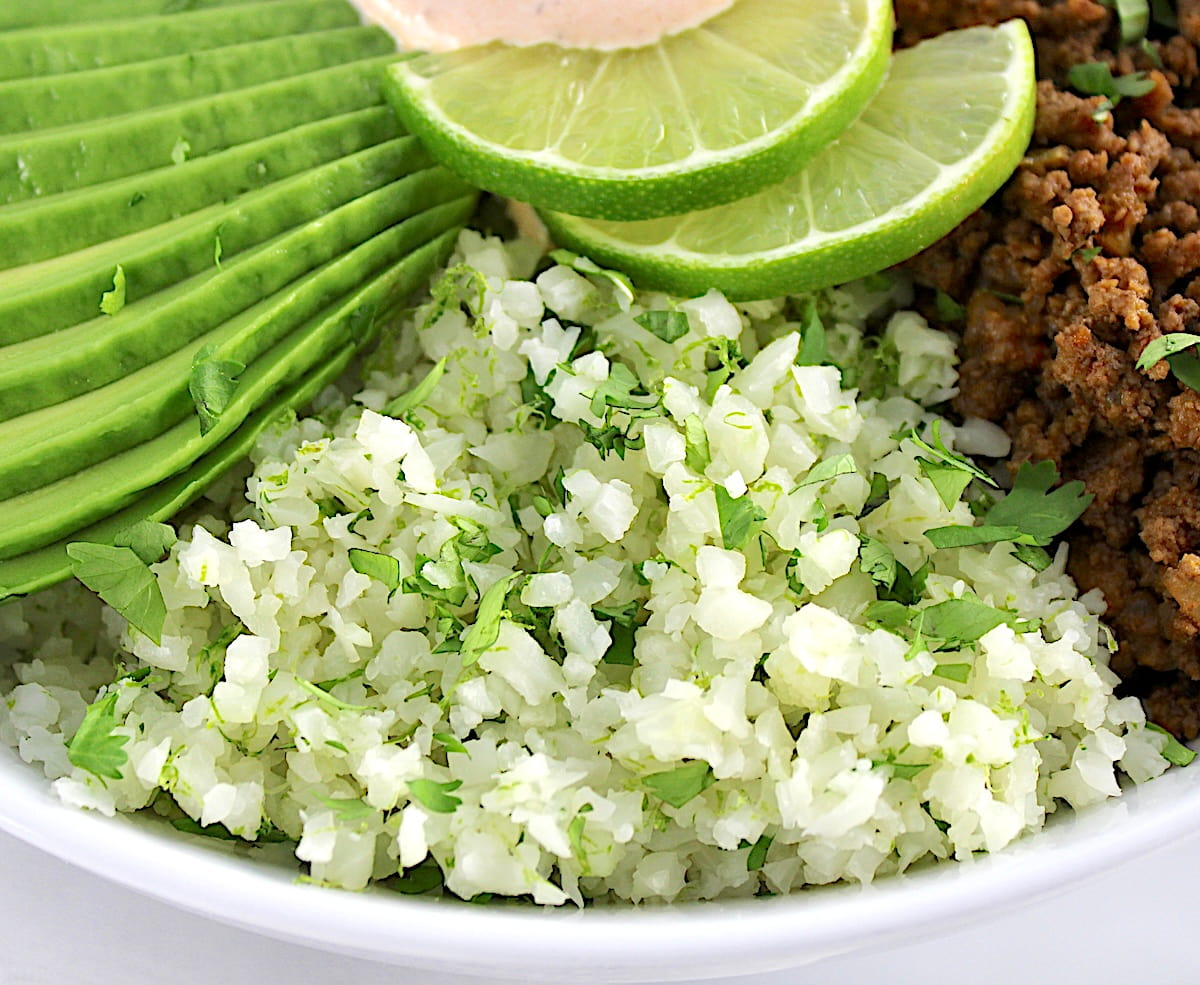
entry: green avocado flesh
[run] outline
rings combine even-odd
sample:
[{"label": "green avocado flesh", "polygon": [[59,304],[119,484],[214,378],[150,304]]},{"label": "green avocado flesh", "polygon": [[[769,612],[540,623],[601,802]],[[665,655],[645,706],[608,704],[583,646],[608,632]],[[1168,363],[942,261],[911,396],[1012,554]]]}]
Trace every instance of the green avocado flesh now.
[{"label": "green avocado flesh", "polygon": [[[390,40],[377,29],[362,27],[349,3],[337,0],[42,0],[0,12],[0,516],[0,598],[36,591],[70,575],[65,545],[76,540],[107,542],[138,519],[167,519],[245,455],[259,433],[318,393],[368,344],[447,256],[476,203],[475,191],[435,163],[382,102],[382,69],[395,57]],[[191,392],[198,359],[235,367],[232,395],[202,419]]]}]

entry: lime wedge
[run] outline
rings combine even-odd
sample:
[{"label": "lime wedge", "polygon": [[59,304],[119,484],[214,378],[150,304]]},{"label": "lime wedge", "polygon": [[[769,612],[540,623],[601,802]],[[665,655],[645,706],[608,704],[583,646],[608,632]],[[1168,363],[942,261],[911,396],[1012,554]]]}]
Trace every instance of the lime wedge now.
[{"label": "lime wedge", "polygon": [[946,234],[994,193],[1012,173],[1029,144],[1035,108],[1034,50],[1024,22],[1015,19],[997,28],[974,28],[948,33],[895,54],[887,83],[856,123],[797,174],[749,198],[687,215],[634,222],[592,221],[555,213],[542,214],[557,242],[624,271],[643,287],[681,294],[699,294],[714,286],[734,299],[747,300],[821,288],[879,271],[911,256]]},{"label": "lime wedge", "polygon": [[440,161],[480,187],[540,206],[588,216],[628,220],[679,213],[734,200],[791,174],[849,125],[880,87],[889,60],[892,25],[891,0],[739,0],[733,7],[699,26],[645,47],[607,51],[563,48],[546,44],[522,48],[498,44],[406,58],[389,68],[387,92],[400,117]]}]

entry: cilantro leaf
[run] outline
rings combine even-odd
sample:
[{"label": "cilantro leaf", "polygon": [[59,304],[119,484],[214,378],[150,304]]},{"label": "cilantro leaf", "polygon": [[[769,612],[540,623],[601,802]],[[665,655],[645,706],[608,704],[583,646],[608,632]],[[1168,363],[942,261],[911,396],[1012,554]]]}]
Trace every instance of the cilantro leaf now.
[{"label": "cilantro leaf", "polygon": [[334,811],[336,818],[341,822],[352,823],[367,820],[376,813],[375,809],[369,806],[361,798],[328,798],[318,794],[317,799],[326,807]]},{"label": "cilantro leaf", "polygon": [[1200,359],[1192,352],[1178,353],[1167,357],[1167,361],[1174,376],[1183,384],[1193,390],[1200,392]]},{"label": "cilantro leaf", "polygon": [[201,435],[207,434],[216,424],[220,416],[230,403],[237,388],[239,375],[245,370],[245,364],[236,361],[216,359],[214,346],[206,345],[197,352],[193,360],[188,386],[200,421]]},{"label": "cilantro leaf", "polygon": [[711,767],[705,760],[695,760],[676,768],[651,774],[642,778],[643,785],[659,799],[679,809],[710,786],[715,782]]},{"label": "cilantro leaf", "polygon": [[372,710],[369,706],[352,704],[336,697],[323,688],[312,682],[303,678],[295,677],[296,684],[309,693],[320,702],[336,710],[343,711],[368,711]]},{"label": "cilantro leaf", "polygon": [[659,397],[646,392],[640,380],[632,370],[623,363],[615,362],[611,364],[608,378],[600,384],[591,396],[590,410],[597,416],[604,416],[608,407],[613,407],[624,410],[646,410],[656,407],[659,403]]},{"label": "cilantro leaf", "polygon": [[1078,91],[1086,95],[1097,95],[1106,97],[1114,108],[1124,97],[1134,98],[1144,95],[1154,89],[1156,83],[1143,72],[1136,72],[1114,77],[1109,65],[1103,62],[1090,62],[1073,65],[1068,71],[1067,79],[1069,84]]},{"label": "cilantro leaf", "polygon": [[990,475],[959,454],[949,451],[941,437],[941,419],[935,419],[931,426],[932,444],[922,439],[915,427],[896,436],[900,441],[909,440],[930,458],[918,458],[923,470],[926,466],[939,464],[959,470],[993,487],[997,485]]},{"label": "cilantro leaf", "polygon": [[432,780],[419,778],[407,781],[408,792],[411,798],[433,813],[453,813],[461,803],[461,798],[452,796],[452,793],[462,786],[462,781],[458,780],[441,783]]},{"label": "cilantro leaf", "polygon": [[469,752],[462,742],[449,733],[441,732],[434,732],[431,737],[440,743],[448,753],[453,752],[470,756]]},{"label": "cilantro leaf", "polygon": [[746,862],[747,871],[757,871],[761,870],[766,860],[767,854],[773,841],[773,837],[763,833],[750,848]]},{"label": "cilantro leaf", "polygon": [[746,494],[734,500],[723,485],[715,484],[714,488],[723,543],[725,550],[741,550],[758,534],[767,518],[766,514]]},{"label": "cilantro leaf", "polygon": [[894,586],[898,573],[898,562],[892,550],[884,543],[868,536],[862,536],[859,555],[861,569],[880,587],[890,589]]},{"label": "cilantro leaf", "polygon": [[1150,11],[1148,0],[1098,0],[1105,6],[1116,9],[1122,45],[1129,45],[1144,38],[1149,25]]},{"label": "cilantro leaf", "polygon": [[574,854],[577,859],[582,859],[586,853],[583,843],[583,832],[586,821],[586,814],[591,812],[593,808],[591,804],[584,804],[570,822],[567,829],[568,838]]},{"label": "cilantro leaf", "polygon": [[686,335],[690,329],[688,317],[683,311],[651,310],[635,316],[634,321],[665,342],[672,343]]},{"label": "cilantro leaf", "polygon": [[932,605],[919,611],[922,618],[922,632],[926,636],[954,646],[966,645],[974,642],[996,627],[1013,621],[1013,614],[992,607],[972,596],[963,596]]},{"label": "cilantro leaf", "polygon": [[965,663],[945,663],[936,665],[932,671],[933,675],[960,683],[966,683],[973,668],[971,664]]},{"label": "cilantro leaf", "polygon": [[802,488],[809,485],[820,484],[842,475],[856,473],[857,469],[853,456],[849,454],[843,454],[830,459],[823,460],[812,467],[804,478],[799,481],[792,491]]},{"label": "cilantro leaf", "polygon": [[891,770],[893,777],[900,779],[911,779],[930,766],[932,764],[926,763],[914,764],[898,763],[890,756],[883,760],[873,760],[872,765],[876,767],[885,767]]},{"label": "cilantro leaf", "polygon": [[380,582],[392,593],[400,586],[401,581],[399,560],[389,555],[358,548],[350,548],[348,553],[351,566],[355,571]]},{"label": "cilantro leaf", "polygon": [[128,755],[123,748],[129,740],[129,736],[113,734],[117,724],[115,708],[118,697],[118,690],[110,690],[104,697],[94,702],[88,707],[83,720],[68,746],[68,758],[71,764],[100,778],[122,779],[121,767],[128,761]]},{"label": "cilantro leaf", "polygon": [[797,366],[814,366],[824,364],[828,358],[825,327],[819,313],[815,299],[811,297],[805,297],[800,329],[802,342],[800,351],[795,361]]},{"label": "cilantro leaf", "polygon": [[1035,571],[1040,572],[1046,570],[1052,562],[1052,558],[1043,547],[1017,542],[1014,549],[1014,556],[1020,561]]},{"label": "cilantro leaf", "polygon": [[1092,263],[1102,252],[1102,247],[1098,246],[1082,248],[1075,251],[1074,255],[1080,258],[1083,263],[1088,264]]},{"label": "cilantro leaf", "polygon": [[604,662],[615,665],[632,666],[635,662],[634,654],[636,629],[648,619],[648,613],[641,602],[636,600],[619,607],[598,607],[592,610],[597,618],[610,621],[609,629],[611,640],[610,646],[602,658]]},{"label": "cilantro leaf", "polygon": [[1200,344],[1200,335],[1182,332],[1163,335],[1153,340],[1146,346],[1136,362],[1136,367],[1141,370],[1146,370],[1165,358]]},{"label": "cilantro leaf", "polygon": [[183,833],[211,838],[218,840],[236,842],[242,840],[223,825],[218,823],[207,825],[202,825],[197,821],[189,816],[172,819],[171,823],[174,828]]},{"label": "cilantro leaf", "polygon": [[87,587],[126,618],[131,625],[152,640],[156,645],[160,643],[166,615],[166,607],[157,581],[147,565],[131,548],[81,542],[67,544],[66,552],[70,560],[72,574]]},{"label": "cilantro leaf", "polygon": [[463,638],[460,653],[463,669],[472,666],[498,639],[505,601],[510,585],[516,576],[514,572],[502,578],[491,586],[481,598],[474,621]]},{"label": "cilantro leaf", "polygon": [[122,265],[118,264],[115,269],[112,291],[103,292],[100,303],[100,309],[103,314],[110,316],[114,316],[120,312],[126,304],[127,290],[126,275]]},{"label": "cilantro leaf", "polygon": [[1170,732],[1153,722],[1147,722],[1145,727],[1166,736],[1167,740],[1161,754],[1173,765],[1182,767],[1190,764],[1196,757],[1196,752],[1179,742]]},{"label": "cilantro leaf", "polygon": [[943,291],[937,290],[935,297],[935,309],[938,319],[943,322],[951,323],[964,321],[966,313],[965,308],[951,296]]},{"label": "cilantro leaf", "polygon": [[913,611],[908,605],[894,600],[878,600],[868,605],[864,613],[865,617],[869,624],[888,630],[893,631],[910,626],[913,615]]},{"label": "cilantro leaf", "polygon": [[627,275],[620,272],[602,267],[587,257],[578,255],[567,249],[560,248],[552,251],[549,256],[554,262],[570,267],[579,273],[600,277],[608,281],[616,291],[619,305],[626,311],[635,298],[633,286]]},{"label": "cilantro leaf", "polygon": [[1033,465],[1024,462],[1018,470],[1011,492],[988,511],[986,519],[989,524],[1016,527],[1044,545],[1065,530],[1081,516],[1095,498],[1084,492],[1084,483],[1077,481],[1069,482],[1051,492],[1051,487],[1060,479],[1053,462],[1044,461]]},{"label": "cilantro leaf", "polygon": [[956,466],[920,460],[919,466],[924,475],[929,479],[940,499],[947,509],[952,509],[975,477]]},{"label": "cilantro leaf", "polygon": [[399,892],[406,895],[422,895],[441,888],[443,884],[443,875],[439,866],[433,858],[429,857],[420,863],[405,870],[402,876],[390,885]]},{"label": "cilantro leaf", "polygon": [[161,561],[177,541],[176,533],[170,525],[147,520],[142,520],[114,534],[113,543],[115,547],[128,547],[147,565]]},{"label": "cilantro leaf", "polygon": [[1007,542],[1019,542],[1022,538],[1029,539],[1019,527],[984,524],[979,526],[954,525],[926,530],[925,535],[938,549],[953,548]]},{"label": "cilantro leaf", "polygon": [[686,445],[685,458],[685,464],[695,472],[702,475],[711,462],[711,455],[706,432],[702,421],[698,415],[692,414],[687,417],[684,422],[684,429]]},{"label": "cilantro leaf", "polygon": [[386,406],[383,413],[387,416],[394,418],[401,418],[425,403],[433,393],[446,371],[446,358],[442,357],[429,371],[422,380],[405,393],[399,396]]}]

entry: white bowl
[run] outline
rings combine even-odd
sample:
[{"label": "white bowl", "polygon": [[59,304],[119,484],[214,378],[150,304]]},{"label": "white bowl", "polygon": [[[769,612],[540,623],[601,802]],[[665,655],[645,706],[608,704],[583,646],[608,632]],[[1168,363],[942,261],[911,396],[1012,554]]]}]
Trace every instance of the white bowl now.
[{"label": "white bowl", "polygon": [[141,817],[108,818],[62,806],[41,776],[9,750],[0,751],[0,828],[66,861],[171,904],[252,931],[337,952],[408,967],[533,982],[620,983],[700,979],[776,971],[837,955],[930,936],[1064,889],[1130,858],[1177,842],[1194,831],[1200,812],[1200,768],[1176,770],[1115,800],[1077,814],[1061,811],[1046,829],[993,856],[935,866],[866,887],[822,887],[790,896],[715,903],[554,911],[518,905],[472,905],[454,901],[404,897],[389,892],[347,893],[298,883],[296,866],[280,851],[239,849],[177,833],[166,825]]}]

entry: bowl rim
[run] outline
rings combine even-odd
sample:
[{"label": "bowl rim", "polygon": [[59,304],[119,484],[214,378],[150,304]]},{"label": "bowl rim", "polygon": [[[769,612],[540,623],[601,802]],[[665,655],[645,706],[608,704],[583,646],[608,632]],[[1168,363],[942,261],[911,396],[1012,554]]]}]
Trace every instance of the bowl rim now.
[{"label": "bowl rim", "polygon": [[254,860],[134,817],[109,818],[61,804],[42,775],[10,751],[0,757],[0,829],[68,863],[179,908],[270,937],[391,964],[530,981],[646,982],[740,975],[795,967],[836,955],[934,935],[1054,892],[1193,834],[1200,811],[1200,782],[1179,768],[1114,800],[1074,813],[1056,814],[1046,830],[1021,839],[1004,852],[963,862],[936,865],[866,886],[821,887],[780,897],[633,907],[605,906],[565,910],[468,904],[378,892],[348,893],[298,883],[295,870]]}]

